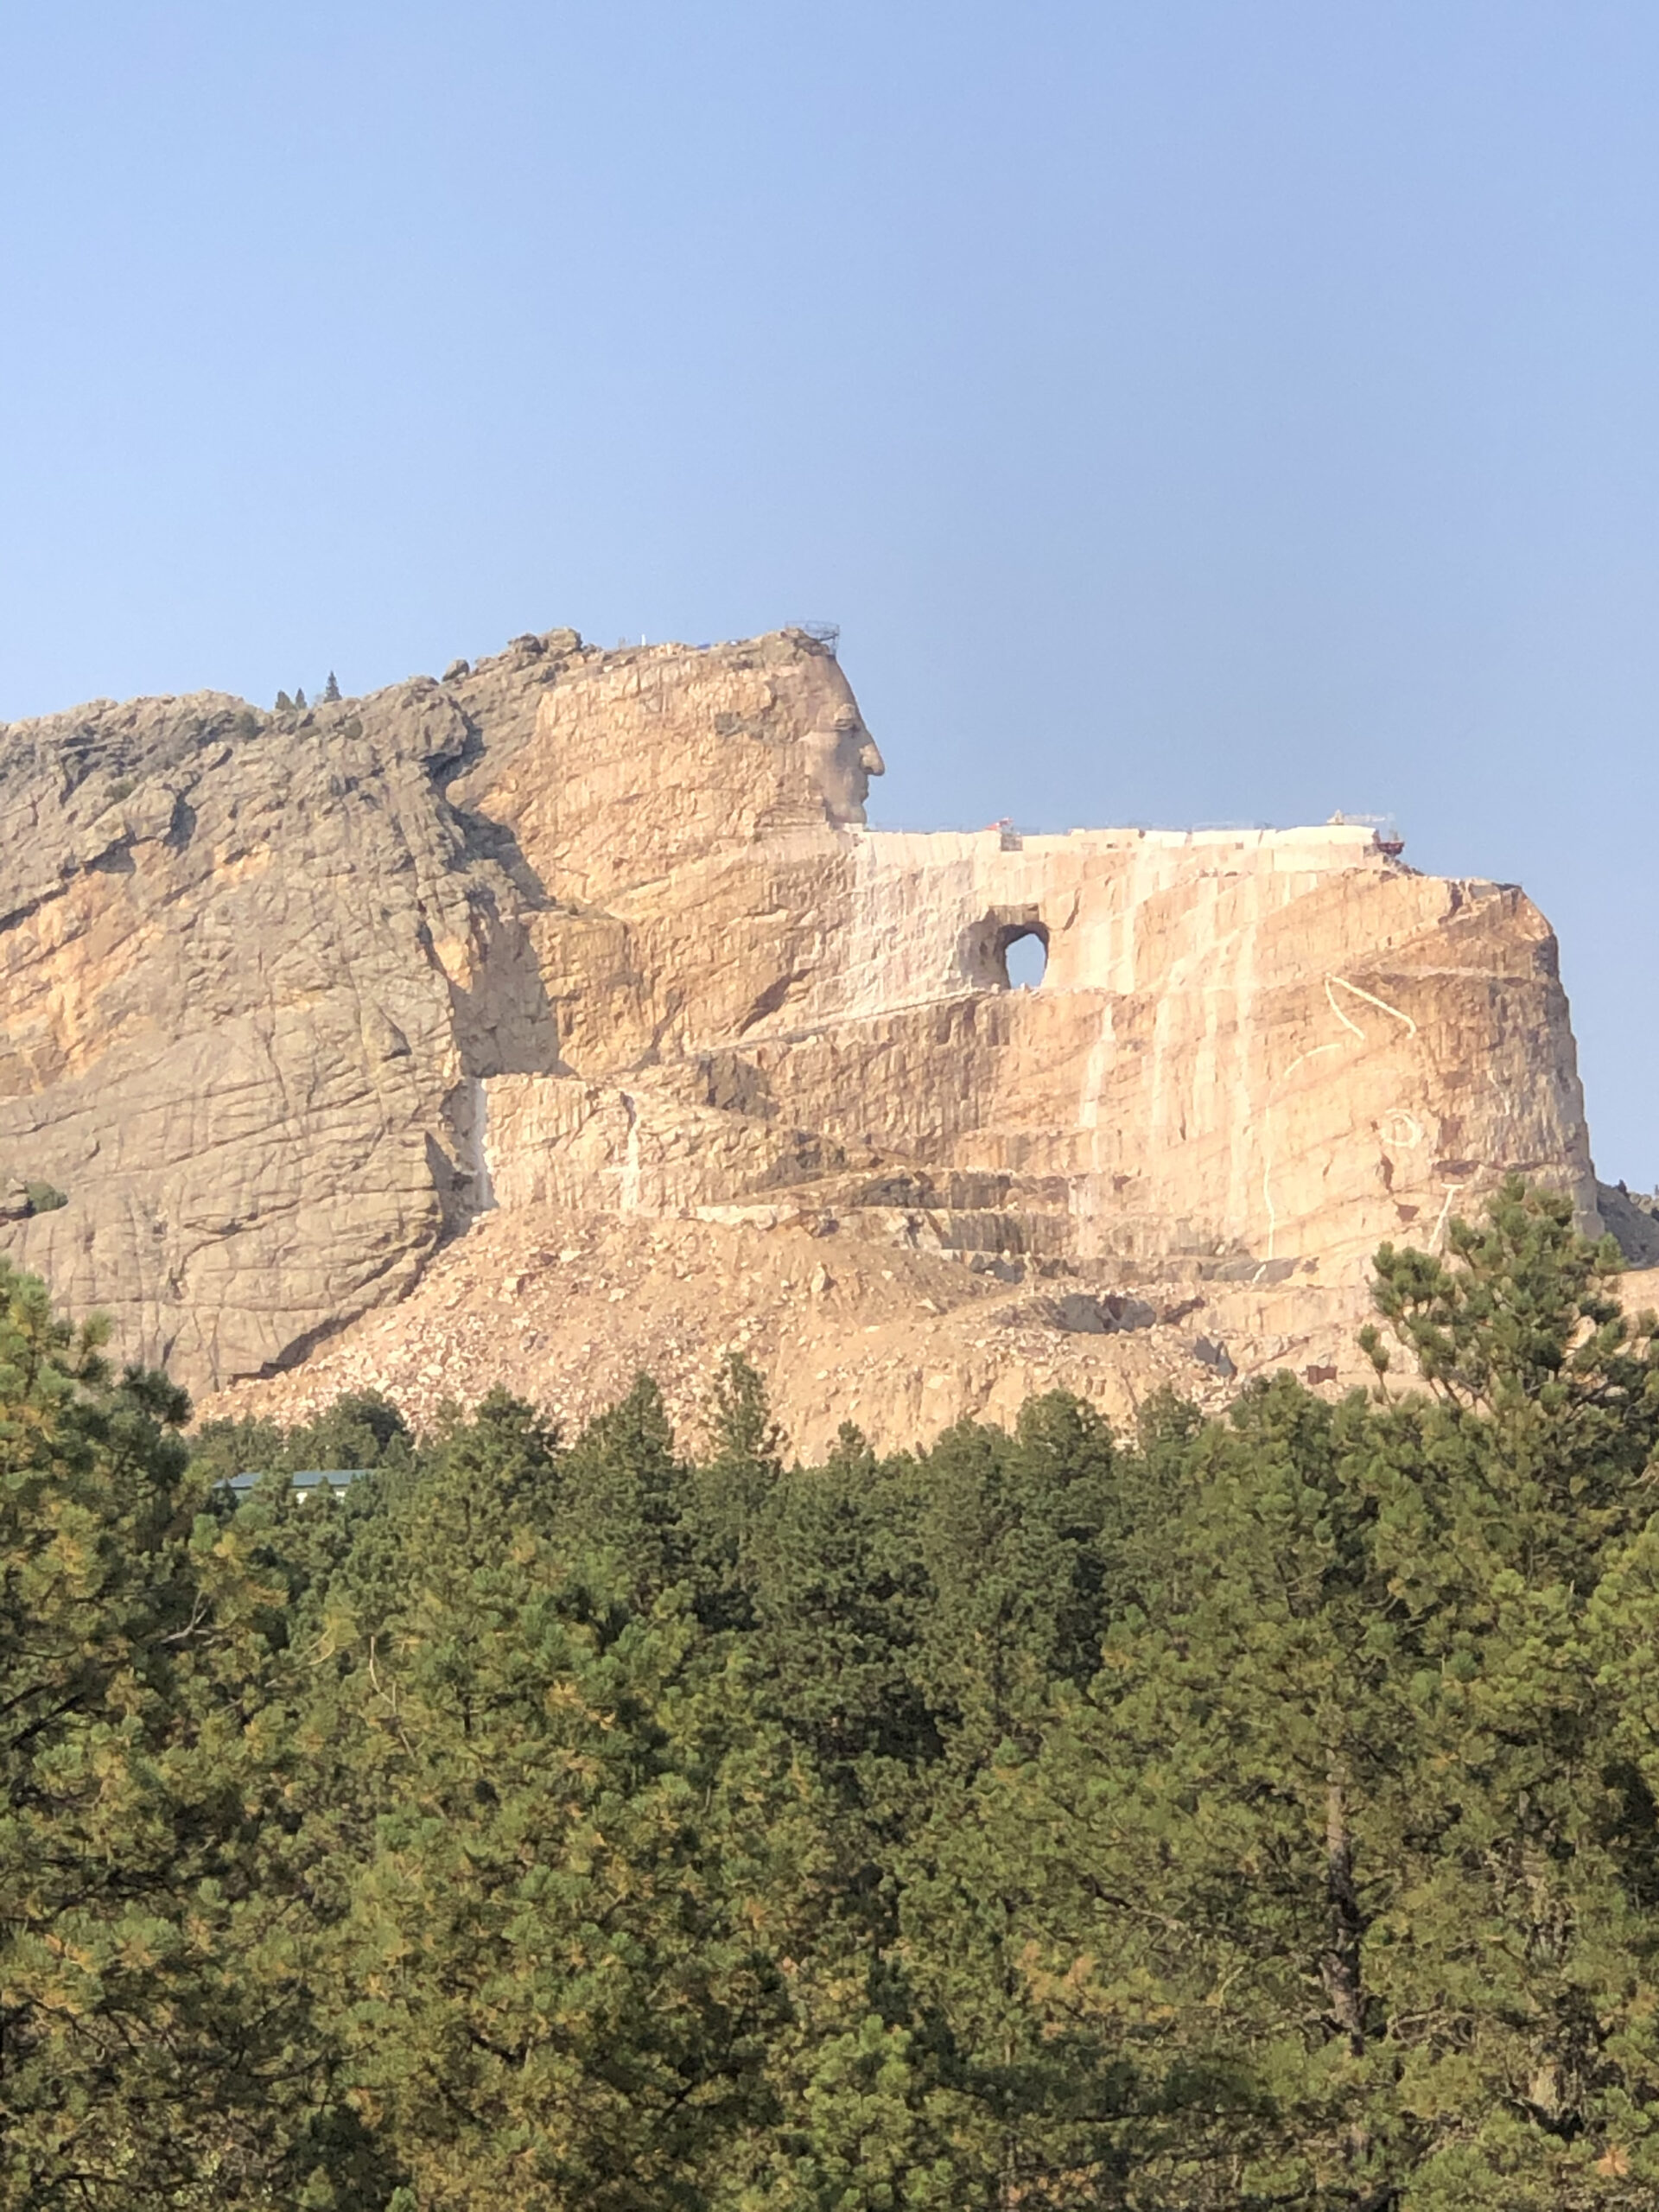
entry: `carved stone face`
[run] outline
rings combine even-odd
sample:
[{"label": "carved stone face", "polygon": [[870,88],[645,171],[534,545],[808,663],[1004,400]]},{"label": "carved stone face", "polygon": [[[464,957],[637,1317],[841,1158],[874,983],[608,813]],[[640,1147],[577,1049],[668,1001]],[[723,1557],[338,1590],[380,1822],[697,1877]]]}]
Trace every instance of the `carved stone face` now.
[{"label": "carved stone face", "polygon": [[803,737],[810,779],[823,798],[829,820],[838,824],[861,825],[866,822],[866,804],[870,779],[885,772],[884,763],[843,676],[833,662],[818,662]]}]

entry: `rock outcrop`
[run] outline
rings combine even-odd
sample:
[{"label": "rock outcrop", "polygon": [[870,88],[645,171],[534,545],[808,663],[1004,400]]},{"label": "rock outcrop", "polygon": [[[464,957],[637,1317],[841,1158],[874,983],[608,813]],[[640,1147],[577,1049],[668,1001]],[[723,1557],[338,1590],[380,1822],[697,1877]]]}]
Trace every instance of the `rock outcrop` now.
[{"label": "rock outcrop", "polygon": [[[121,1344],[207,1389],[289,1367],[361,1316],[405,1297],[441,1248],[486,1215],[661,1224],[901,1247],[1053,1320],[1061,1300],[1184,1283],[1323,1294],[1347,1318],[1370,1252],[1386,1236],[1427,1242],[1511,1167],[1567,1185],[1589,1224],[1598,1204],[1553,936],[1515,887],[1422,877],[1353,826],[1254,832],[884,833],[864,827],[868,784],[882,765],[836,660],[799,631],[711,649],[661,646],[603,653],[554,631],[472,667],[301,714],[266,715],[220,695],[92,707],[0,734],[0,1164],[10,1185],[67,1201],[0,1210],[0,1243],[77,1308],[111,1311]],[[1008,947],[1033,936],[1047,950],[1040,988],[1009,988]]]}]

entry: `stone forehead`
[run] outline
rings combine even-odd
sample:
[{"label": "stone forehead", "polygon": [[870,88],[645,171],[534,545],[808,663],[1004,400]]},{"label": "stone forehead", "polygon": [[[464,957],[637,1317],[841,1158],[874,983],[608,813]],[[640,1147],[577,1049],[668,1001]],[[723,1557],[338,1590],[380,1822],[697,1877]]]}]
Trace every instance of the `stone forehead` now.
[{"label": "stone forehead", "polygon": [[[680,649],[619,657],[569,671],[544,692],[540,703],[540,722],[568,745],[574,740],[602,748],[633,743],[631,732],[644,723],[661,743],[694,736],[700,722],[712,722],[721,736],[751,728],[747,717],[765,715],[775,741],[809,737],[825,729],[862,729],[865,722],[846,673],[830,656],[812,651],[776,657],[746,649]],[[671,697],[677,704],[664,715],[664,702]]]},{"label": "stone forehead", "polygon": [[802,715],[802,729],[814,728],[829,721],[845,726],[861,724],[862,717],[850,684],[840,664],[826,655],[811,654],[782,666],[775,666],[764,671],[773,697],[796,706]]}]

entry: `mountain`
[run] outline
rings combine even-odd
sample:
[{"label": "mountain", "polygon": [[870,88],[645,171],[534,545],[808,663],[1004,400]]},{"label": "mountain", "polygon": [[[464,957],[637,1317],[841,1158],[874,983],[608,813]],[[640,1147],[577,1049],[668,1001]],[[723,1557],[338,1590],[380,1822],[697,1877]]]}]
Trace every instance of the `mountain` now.
[{"label": "mountain", "polygon": [[[1599,1221],[1568,1012],[1548,925],[1516,887],[1421,875],[1363,825],[1207,832],[896,833],[866,827],[867,791],[883,764],[834,652],[799,629],[732,645],[599,650],[558,629],[365,697],[270,715],[220,694],[93,705],[0,731],[0,1162],[10,1182],[0,1243],[75,1310],[107,1309],[124,1353],[167,1363],[194,1390],[292,1407],[343,1380],[378,1380],[419,1402],[505,1379],[572,1415],[642,1358],[683,1374],[686,1404],[715,1351],[740,1343],[772,1371],[798,1446],[823,1440],[853,1395],[877,1441],[903,1441],[1022,1387],[1066,1379],[1116,1409],[1164,1379],[1219,1389],[1263,1360],[1346,1372],[1369,1254],[1383,1237],[1426,1243],[1511,1169],[1567,1187],[1586,1227]],[[1010,983],[1009,950],[1028,938],[1046,955],[1039,988]]]}]

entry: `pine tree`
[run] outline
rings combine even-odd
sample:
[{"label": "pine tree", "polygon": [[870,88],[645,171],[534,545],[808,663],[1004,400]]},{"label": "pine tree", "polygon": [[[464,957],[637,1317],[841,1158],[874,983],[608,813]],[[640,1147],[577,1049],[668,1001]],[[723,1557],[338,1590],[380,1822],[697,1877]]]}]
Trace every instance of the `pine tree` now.
[{"label": "pine tree", "polygon": [[541,1528],[549,1453],[535,1430],[501,1402],[485,1422],[454,1431],[408,1510],[406,1597],[382,1664],[355,1675],[368,1743],[359,1764],[380,1802],[349,1885],[334,1971],[346,2001],[336,2024],[352,2082],[385,2119],[382,2135],[422,2206],[468,2208],[510,2202],[532,2212],[714,2202],[717,2174],[765,2119],[769,2041],[789,2013],[783,1957],[808,1892],[815,1824],[802,1820],[786,1749],[754,1716],[742,1674],[726,1666],[671,1595],[636,1613],[623,1587],[573,1570]]},{"label": "pine tree", "polygon": [[[920,1547],[930,1589],[914,1664],[943,1746],[916,1815],[891,1858],[899,1891],[899,1949],[913,2012],[949,2053],[929,2094],[931,2120],[945,2131],[963,2201],[998,2204],[1036,2201],[1057,2187],[1063,2201],[1084,2202],[1121,2102],[1116,2053],[1062,2032],[1032,1996],[1029,1959],[1046,1837],[1013,1815],[1015,1777],[1040,1749],[1064,1688],[1094,1675],[1103,1623],[1103,1564],[1117,1453],[1104,1422],[1081,1402],[1059,1393],[1027,1403],[1014,1434],[965,1421],[944,1434],[918,1466]],[[1096,2113],[1093,2130],[1072,2123],[1074,2107]]]},{"label": "pine tree", "polygon": [[1003,1799],[1011,1830],[1044,1837],[1030,1905],[1031,1982],[1055,2034],[1086,2031],[1132,2085],[1139,2185],[1159,2205],[1290,2201],[1453,2209],[1638,2205],[1659,2180],[1645,2121],[1656,2098],[1652,1786],[1609,1678],[1616,1649],[1637,1650],[1649,1463],[1659,1431],[1659,1365],[1647,1326],[1633,1332],[1611,1296],[1615,1256],[1574,1236],[1566,1201],[1510,1186],[1478,1225],[1451,1231],[1452,1261],[1386,1250],[1378,1258],[1378,1307],[1430,1387],[1389,1401],[1324,1406],[1287,1376],[1245,1394],[1227,1425],[1193,1430],[1166,1518],[1138,1551],[1135,1604],[1116,1612],[1096,1683],[1064,1703],[1036,1758],[1010,1771]]},{"label": "pine tree", "polygon": [[740,1353],[727,1354],[715,1377],[707,1413],[712,1451],[693,1471],[687,1490],[686,1540],[702,1618],[711,1626],[747,1628],[753,1624],[753,1542],[768,1500],[782,1475],[784,1440],[771,1414],[763,1378]]},{"label": "pine tree", "polygon": [[305,2126],[303,2107],[315,2078],[308,2051],[303,1950],[272,1847],[289,1752],[275,1719],[276,1661],[262,1630],[283,1594],[250,1572],[243,1548],[194,1511],[207,1501],[178,1437],[189,1401],[162,1376],[130,1370],[117,1382],[98,1353],[99,1332],[56,1319],[41,1285],[0,1263],[0,2206],[123,2208],[141,2202],[266,2205]]},{"label": "pine tree", "polygon": [[858,1432],[846,1427],[827,1464],[778,1476],[750,1532],[747,1552],[754,1619],[754,1647],[770,1710],[811,1753],[819,1770],[854,1802],[874,1804],[887,1793],[890,1764],[909,1769],[938,1757],[941,1744],[914,1668],[927,1584],[917,1528],[918,1502],[914,1462],[878,1463]]},{"label": "pine tree", "polygon": [[606,1561],[601,1580],[619,1581],[642,1610],[684,1574],[688,1558],[682,1518],[689,1477],[675,1453],[672,1433],[658,1387],[648,1376],[640,1375],[619,1405],[592,1421],[563,1459],[554,1529],[556,1542],[572,1562]]},{"label": "pine tree", "polygon": [[334,673],[331,669],[322,695],[322,703],[329,704],[340,702],[342,695]]}]

